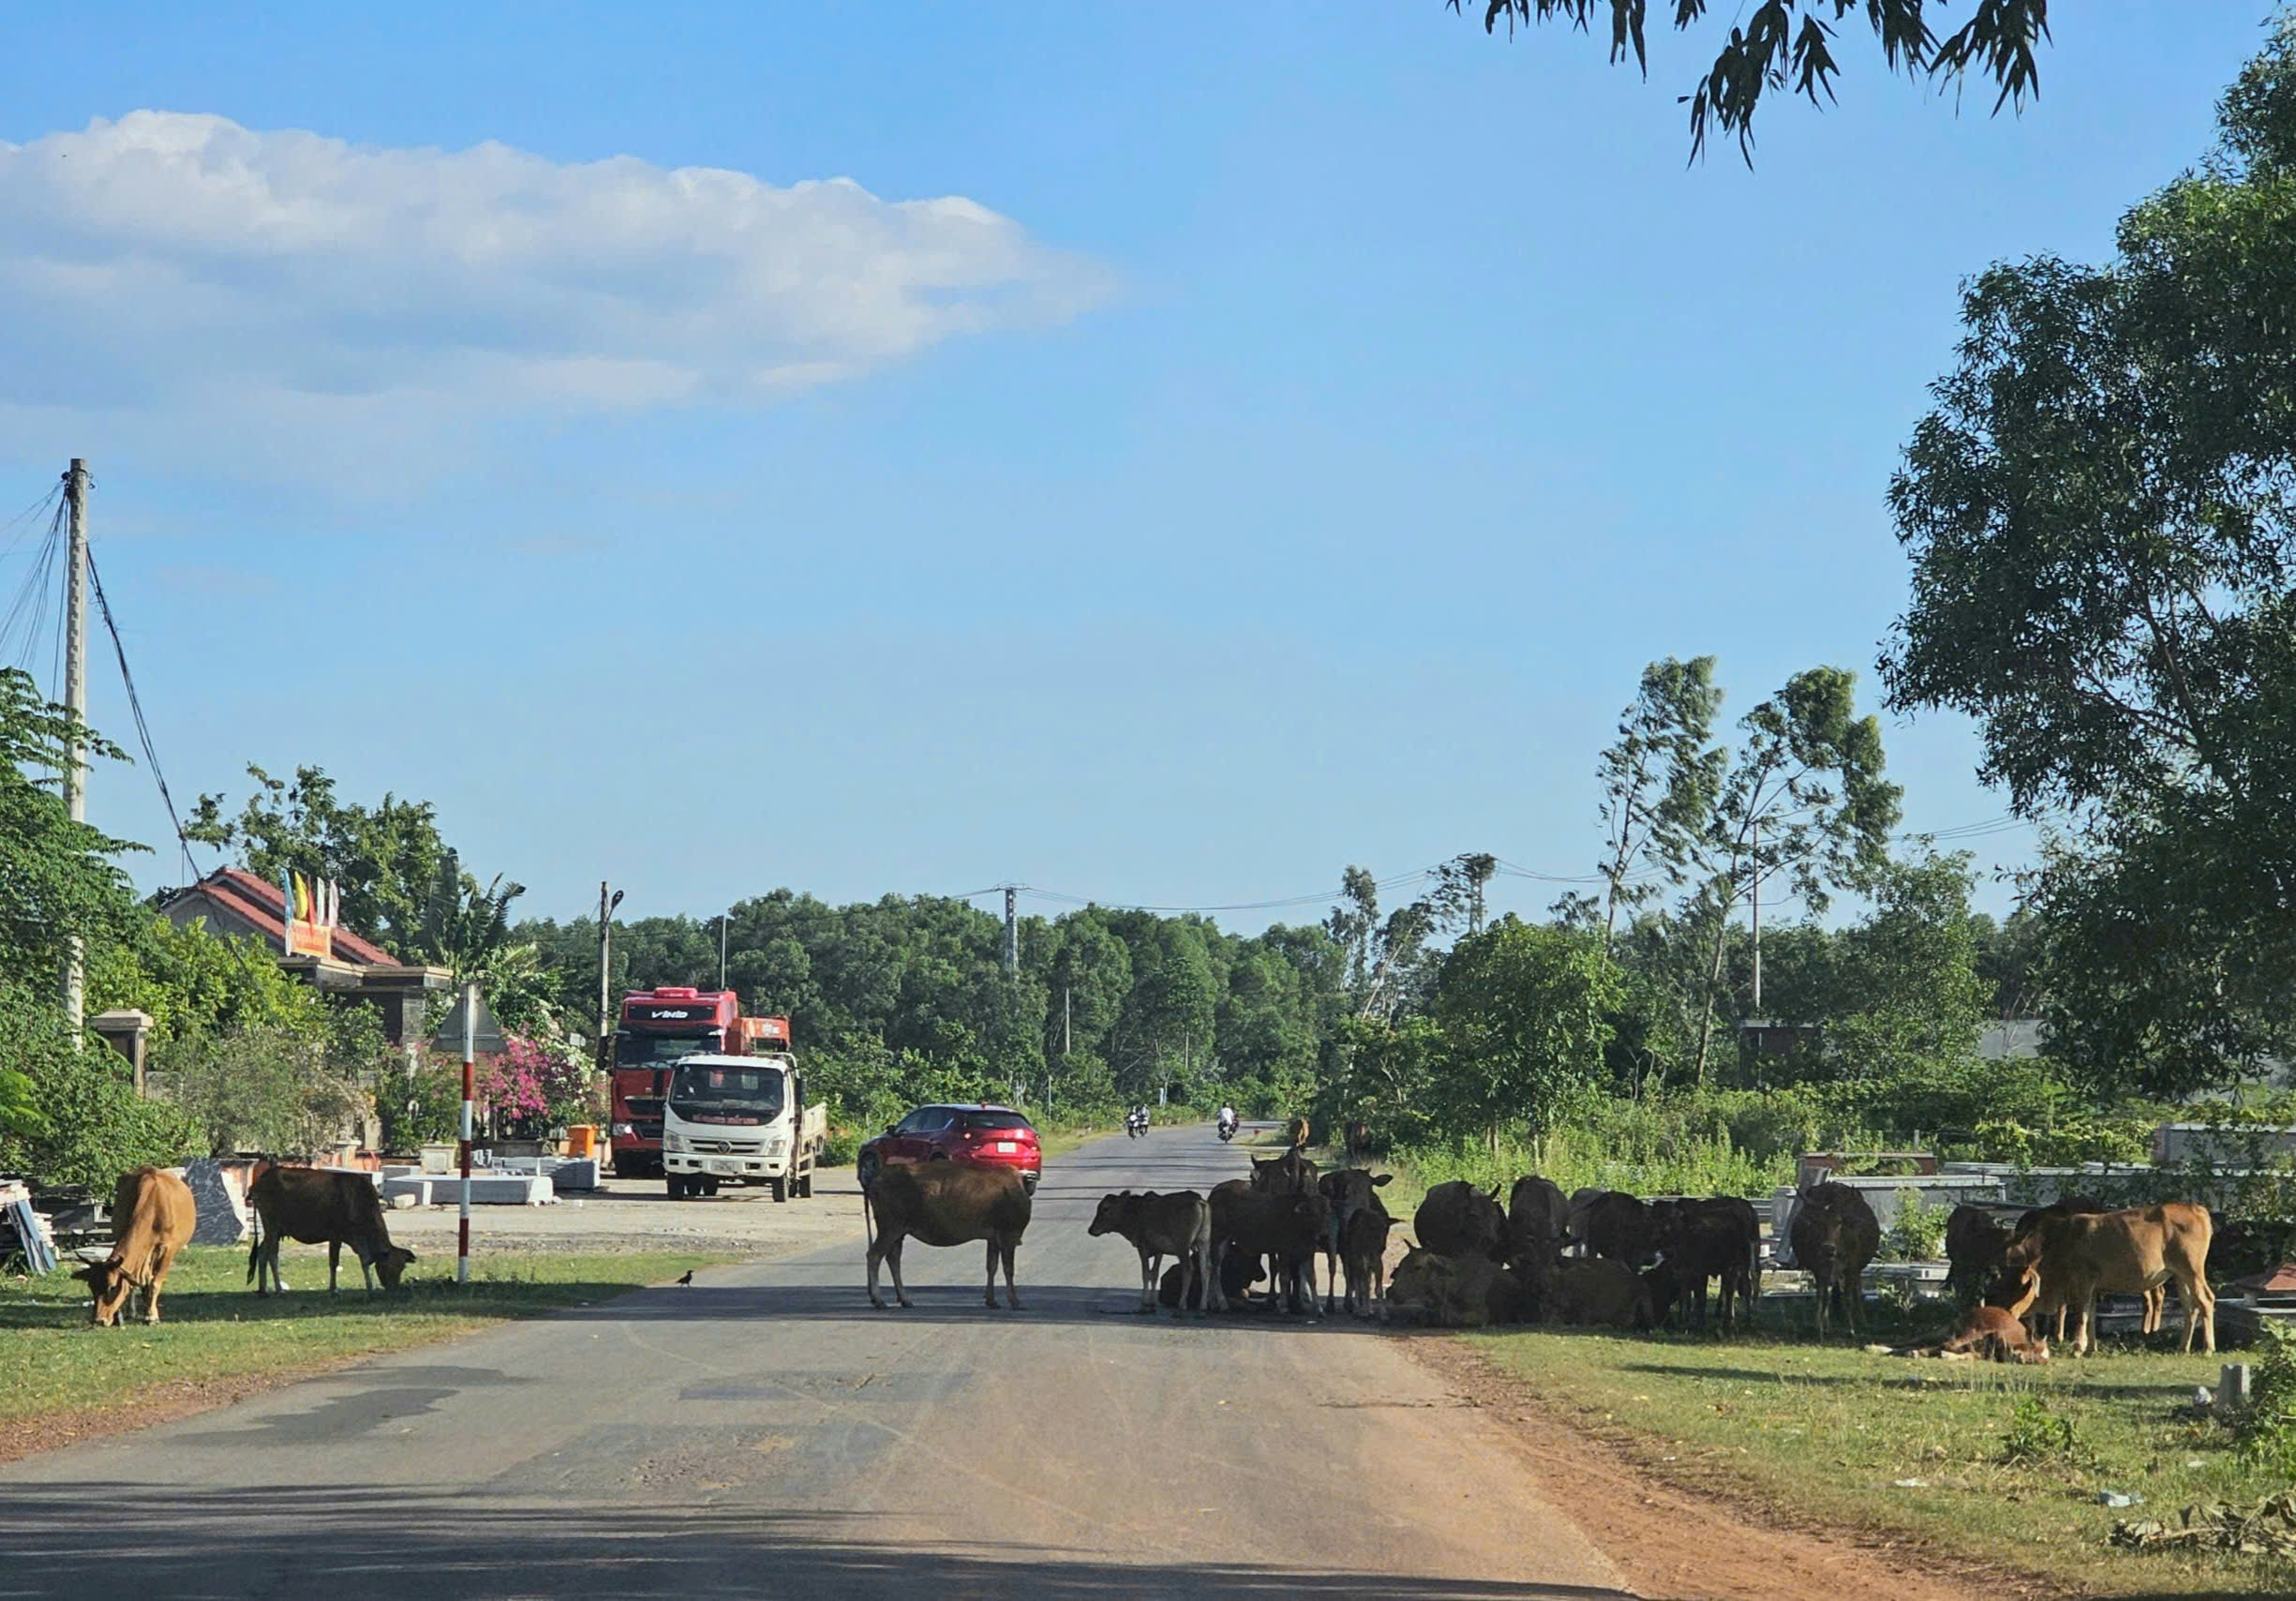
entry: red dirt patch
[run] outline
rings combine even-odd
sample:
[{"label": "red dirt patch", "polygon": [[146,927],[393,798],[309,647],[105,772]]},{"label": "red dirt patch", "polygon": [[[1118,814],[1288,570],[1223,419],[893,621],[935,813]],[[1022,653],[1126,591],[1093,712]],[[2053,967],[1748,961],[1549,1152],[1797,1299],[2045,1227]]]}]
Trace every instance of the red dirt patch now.
[{"label": "red dirt patch", "polygon": [[1659,1601],[1967,1601],[2020,1597],[2041,1601],[2066,1594],[2052,1583],[1969,1563],[1912,1539],[1888,1537],[1825,1524],[1734,1486],[1685,1485],[1667,1474],[1652,1450],[1618,1435],[1592,1432],[1557,1411],[1551,1401],[1455,1340],[1425,1338],[1406,1342],[1409,1352],[1464,1399],[1510,1420],[1509,1440],[1535,1481],[1537,1494],[1571,1520],[1624,1573],[1636,1594]]}]

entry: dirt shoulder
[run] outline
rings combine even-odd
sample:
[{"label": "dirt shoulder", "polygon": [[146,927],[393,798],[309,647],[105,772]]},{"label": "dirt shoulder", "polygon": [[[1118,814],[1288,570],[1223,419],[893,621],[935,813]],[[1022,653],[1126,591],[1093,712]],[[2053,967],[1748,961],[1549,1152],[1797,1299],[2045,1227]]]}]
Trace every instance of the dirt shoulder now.
[{"label": "dirt shoulder", "polygon": [[2067,1594],[2050,1583],[1975,1564],[1913,1542],[1885,1539],[1837,1529],[1751,1495],[1683,1487],[1665,1478],[1662,1447],[1594,1433],[1571,1421],[1551,1400],[1454,1339],[1426,1338],[1409,1340],[1409,1351],[1467,1402],[1504,1417],[1513,1448],[1535,1481],[1538,1494],[1568,1518],[1626,1574],[1635,1593],[1655,1601],[1972,1601],[2019,1596],[2039,1601]]},{"label": "dirt shoulder", "polygon": [[[605,1179],[597,1190],[566,1194],[551,1205],[475,1205],[471,1221],[474,1252],[612,1254],[618,1252],[696,1251],[751,1260],[786,1256],[860,1236],[864,1225],[859,1192],[850,1168],[822,1171],[813,1197],[776,1204],[764,1189],[725,1190],[714,1197],[672,1201],[662,1179]],[[393,1238],[424,1257],[454,1255],[459,1220],[456,1206],[417,1207],[388,1214]]]}]

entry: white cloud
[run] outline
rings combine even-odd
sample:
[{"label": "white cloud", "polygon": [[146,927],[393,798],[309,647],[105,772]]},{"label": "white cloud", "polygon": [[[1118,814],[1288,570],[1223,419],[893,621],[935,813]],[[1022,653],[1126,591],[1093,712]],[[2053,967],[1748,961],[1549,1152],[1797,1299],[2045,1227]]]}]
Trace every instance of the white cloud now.
[{"label": "white cloud", "polygon": [[347,434],[410,441],[499,417],[765,400],[862,373],[962,334],[1062,321],[1106,295],[1109,277],[1092,262],[1036,243],[1013,221],[962,198],[886,202],[844,178],[777,187],[736,171],[663,168],[631,157],[564,165],[495,142],[458,152],[356,146],[305,131],[254,132],[218,116],[145,111],[0,150],[0,419],[20,428],[65,419],[165,419],[195,432],[332,453]]}]

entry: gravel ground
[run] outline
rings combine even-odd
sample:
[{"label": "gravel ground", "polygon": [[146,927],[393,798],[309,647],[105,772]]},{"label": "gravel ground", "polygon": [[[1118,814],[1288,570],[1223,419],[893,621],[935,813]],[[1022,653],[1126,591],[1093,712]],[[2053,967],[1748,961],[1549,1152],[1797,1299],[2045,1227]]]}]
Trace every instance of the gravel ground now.
[{"label": "gravel ground", "polygon": [[[548,1205],[476,1205],[471,1214],[473,1256],[499,1252],[604,1252],[655,1250],[720,1250],[746,1258],[769,1258],[815,1249],[862,1233],[860,1196],[850,1167],[818,1173],[813,1197],[776,1205],[766,1189],[725,1189],[717,1197],[674,1202],[666,1196],[663,1180],[606,1179],[595,1192],[569,1192]],[[392,1237],[425,1258],[454,1255],[459,1210],[450,1204],[390,1212]]]}]

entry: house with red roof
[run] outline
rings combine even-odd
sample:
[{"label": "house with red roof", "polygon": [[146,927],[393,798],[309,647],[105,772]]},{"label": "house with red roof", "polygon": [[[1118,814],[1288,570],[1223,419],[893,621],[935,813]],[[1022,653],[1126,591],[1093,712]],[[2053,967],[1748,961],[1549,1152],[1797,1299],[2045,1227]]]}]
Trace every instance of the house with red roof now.
[{"label": "house with red roof", "polygon": [[297,878],[285,886],[235,867],[221,868],[174,895],[158,909],[180,927],[202,919],[214,933],[261,938],[276,951],[282,968],[325,993],[374,1003],[387,1039],[395,1047],[424,1042],[429,1038],[434,1002],[445,999],[453,976],[445,966],[402,964],[381,947],[335,921],[329,888]]}]

